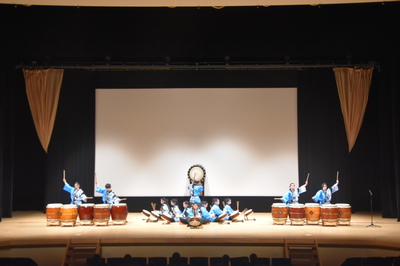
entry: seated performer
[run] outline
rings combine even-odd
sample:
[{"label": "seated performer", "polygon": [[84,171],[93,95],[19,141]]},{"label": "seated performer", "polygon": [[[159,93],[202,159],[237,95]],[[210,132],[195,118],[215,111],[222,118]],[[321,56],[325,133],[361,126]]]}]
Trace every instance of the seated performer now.
[{"label": "seated performer", "polygon": [[180,222],[184,224],[188,224],[188,221],[187,220],[190,208],[190,202],[188,201],[184,201],[183,204],[183,208],[184,208],[182,212],[182,214],[179,220],[180,220]]},{"label": "seated performer", "polygon": [[202,216],[203,219],[207,219],[211,222],[217,222],[221,221],[214,215],[216,214],[210,214],[207,209],[208,205],[208,202],[206,201],[202,201],[201,204],[201,208],[200,208]]},{"label": "seated performer", "polygon": [[170,212],[170,209],[169,202],[167,198],[161,198],[160,201],[161,205],[159,213],[160,218],[163,214],[164,214],[168,216],[169,216],[173,217],[172,216]]},{"label": "seated performer", "polygon": [[282,198],[279,199],[283,201],[282,202],[287,204],[288,206],[291,204],[297,204],[299,199],[299,195],[305,192],[306,192],[306,186],[308,185],[308,181],[306,181],[304,185],[303,185],[297,189],[294,183],[292,183],[289,185],[289,189]]},{"label": "seated performer", "polygon": [[95,183],[96,189],[95,191],[102,194],[102,200],[104,204],[110,204],[110,205],[119,203],[121,200],[121,199],[117,197],[115,193],[113,192],[111,188],[111,184],[107,183],[105,186],[105,188],[102,188],[97,185],[97,179],[95,179]]},{"label": "seated performer", "polygon": [[339,182],[338,177],[336,181],[336,182],[331,188],[327,188],[327,184],[325,183],[324,183],[320,186],[323,188],[319,190],[312,198],[314,201],[314,202],[322,204],[330,204],[331,198],[332,198],[332,194],[339,190],[338,186]]},{"label": "seated performer", "polygon": [[80,189],[80,184],[77,182],[75,182],[74,187],[70,186],[67,182],[65,178],[66,177],[63,177],[63,181],[65,185],[64,184],[63,190],[64,190],[70,193],[71,203],[69,204],[75,204],[79,207],[82,203],[82,201],[86,202],[87,201],[87,197],[82,189]]},{"label": "seated performer", "polygon": [[[227,212],[224,212],[220,209],[219,204],[220,204],[220,200],[217,198],[213,198],[212,202],[213,206],[211,207],[210,214],[214,214],[216,218],[217,217],[218,218],[221,214],[225,214]],[[228,215],[224,218],[222,219],[227,220],[229,219],[229,215]]]},{"label": "seated performer", "polygon": [[188,216],[187,221],[189,226],[192,225],[193,225],[193,218],[195,218],[195,220],[198,224],[194,225],[196,226],[201,225],[206,223],[210,223],[210,221],[211,220],[202,218],[202,213],[200,209],[199,208],[199,204],[195,202],[196,203],[192,203],[192,207],[188,212]]},{"label": "seated performer", "polygon": [[191,203],[195,202],[197,203],[201,203],[200,197],[200,193],[205,190],[201,182],[199,181],[193,181],[193,183],[192,184],[188,186],[188,188],[190,192],[191,197],[190,200]]},{"label": "seated performer", "polygon": [[170,201],[172,217],[171,221],[174,222],[179,222],[181,217],[182,217],[182,213],[179,208],[178,204],[178,200],[177,199],[173,199]]}]

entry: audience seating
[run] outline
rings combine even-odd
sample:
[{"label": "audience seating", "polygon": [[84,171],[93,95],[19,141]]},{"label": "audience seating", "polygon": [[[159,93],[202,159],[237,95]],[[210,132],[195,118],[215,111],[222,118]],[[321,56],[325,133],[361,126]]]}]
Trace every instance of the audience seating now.
[{"label": "audience seating", "polygon": [[246,262],[247,264],[249,262],[249,258],[245,256],[241,256],[243,257],[234,257],[230,258],[231,266],[237,266],[241,265],[242,262]]},{"label": "audience seating", "polygon": [[275,266],[290,266],[292,265],[291,260],[290,258],[272,258],[272,264],[270,265]]},{"label": "audience seating", "polygon": [[167,266],[168,262],[167,264],[167,257],[149,257],[148,260],[148,265],[157,266]]},{"label": "audience seating", "polygon": [[190,257],[189,262],[190,266],[207,266],[209,265],[208,260],[209,260],[208,257]]},{"label": "audience seating", "polygon": [[1,257],[0,260],[0,265],[15,266],[38,266],[38,265],[33,259],[29,258],[9,258]]}]

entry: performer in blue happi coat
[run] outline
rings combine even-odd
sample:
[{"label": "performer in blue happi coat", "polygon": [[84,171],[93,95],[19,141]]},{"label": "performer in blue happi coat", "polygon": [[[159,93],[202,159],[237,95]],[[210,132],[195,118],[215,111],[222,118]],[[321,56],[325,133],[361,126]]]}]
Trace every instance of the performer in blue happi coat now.
[{"label": "performer in blue happi coat", "polygon": [[332,194],[339,190],[338,186],[339,182],[338,178],[337,177],[336,183],[330,188],[328,188],[326,183],[324,183],[320,186],[322,187],[312,198],[314,201],[315,202],[322,204],[330,204],[330,202],[332,198]]},{"label": "performer in blue happi coat", "polygon": [[111,188],[111,184],[107,183],[105,186],[105,188],[102,188],[97,185],[97,179],[95,179],[96,192],[101,193],[102,195],[102,200],[104,204],[110,204],[110,205],[114,204],[118,204],[121,200],[121,199],[117,197],[117,195],[113,192]]},{"label": "performer in blue happi coat", "polygon": [[200,209],[202,216],[203,219],[207,219],[211,222],[219,222],[219,219],[214,215],[216,214],[210,214],[207,209],[208,205],[208,202],[206,201],[202,201],[201,203],[201,207]]},{"label": "performer in blue happi coat", "polygon": [[291,204],[297,204],[299,199],[300,194],[306,192],[306,187],[308,183],[308,181],[306,181],[305,184],[300,187],[296,189],[296,187],[294,183],[292,183],[289,185],[289,189],[281,199],[284,204],[285,202],[288,206]]},{"label": "performer in blue happi coat", "polygon": [[[218,218],[221,214],[225,214],[226,213],[222,211],[219,206],[220,202],[221,201],[217,198],[213,198],[212,202],[213,206],[211,207],[210,214],[215,214],[215,218],[216,217]],[[227,220],[229,219],[229,215],[228,215],[224,218],[222,219]]]},{"label": "performer in blue happi coat", "polygon": [[65,178],[66,177],[63,177],[63,181],[65,185],[64,184],[63,190],[64,190],[70,193],[71,203],[69,204],[75,204],[79,206],[82,204],[82,201],[86,202],[87,201],[87,197],[82,189],[80,189],[80,184],[77,182],[75,182],[74,187],[70,186],[67,182]]},{"label": "performer in blue happi coat", "polygon": [[190,185],[188,187],[191,196],[190,201],[192,203],[196,202],[197,203],[201,203],[200,197],[200,193],[205,190],[201,182],[199,181],[192,181],[194,182]]},{"label": "performer in blue happi coat", "polygon": [[171,221],[174,222],[179,222],[181,217],[182,217],[182,213],[179,208],[178,201],[177,199],[173,199],[170,201],[172,217]]},{"label": "performer in blue happi coat", "polygon": [[193,221],[192,217],[197,219],[196,222],[199,222],[199,225],[207,223],[211,222],[210,221],[209,219],[203,218],[203,215],[201,210],[199,207],[199,203],[192,203],[192,208],[190,208],[188,212],[188,216],[187,221],[190,226]]}]

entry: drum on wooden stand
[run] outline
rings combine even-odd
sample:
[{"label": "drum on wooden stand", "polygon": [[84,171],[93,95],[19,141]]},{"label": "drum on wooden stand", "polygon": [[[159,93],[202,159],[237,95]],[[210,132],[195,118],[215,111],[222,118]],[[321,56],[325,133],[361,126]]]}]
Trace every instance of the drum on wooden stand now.
[{"label": "drum on wooden stand", "polygon": [[304,225],[305,215],[305,209],[304,204],[291,204],[289,207],[289,218],[291,222],[291,225]]},{"label": "drum on wooden stand", "polygon": [[61,212],[60,218],[60,222],[61,226],[75,226],[78,214],[78,210],[77,205],[69,204],[65,204],[60,207],[60,214]]},{"label": "drum on wooden stand", "polygon": [[95,204],[93,208],[93,224],[96,225],[108,225],[108,224],[110,217],[110,205],[108,204]]},{"label": "drum on wooden stand", "polygon": [[350,204],[342,203],[337,203],[336,205],[338,208],[338,225],[350,225],[351,217],[351,208]]},{"label": "drum on wooden stand", "polygon": [[54,226],[59,226],[60,224],[60,218],[61,212],[60,214],[60,209],[62,205],[61,203],[50,203],[52,204],[47,204],[46,208],[46,212],[47,226],[56,225]]},{"label": "drum on wooden stand", "polygon": [[237,218],[240,214],[240,212],[238,211],[234,211],[230,216],[231,219],[233,220]]},{"label": "drum on wooden stand", "polygon": [[78,214],[79,212],[79,217],[80,225],[93,225],[93,208],[95,204],[91,203],[87,203],[85,204],[81,204],[79,207]]},{"label": "drum on wooden stand", "polygon": [[201,221],[199,217],[192,217],[189,219],[189,223],[188,224],[192,226],[199,226],[201,225]]},{"label": "drum on wooden stand", "polygon": [[113,223],[114,224],[119,224],[124,225],[126,224],[128,212],[127,205],[126,203],[121,203],[117,204],[113,204],[111,210],[111,215]]},{"label": "drum on wooden stand", "polygon": [[325,204],[321,205],[321,217],[322,225],[327,226],[337,226],[338,216],[338,209],[336,205],[332,204]]},{"label": "drum on wooden stand", "polygon": [[305,206],[305,211],[306,223],[312,225],[318,225],[320,220],[320,205],[317,203],[306,203]]},{"label": "drum on wooden stand", "polygon": [[286,224],[287,217],[288,213],[288,208],[286,204],[282,203],[273,203],[271,207],[271,212],[273,220],[273,224],[278,224],[282,225]]}]

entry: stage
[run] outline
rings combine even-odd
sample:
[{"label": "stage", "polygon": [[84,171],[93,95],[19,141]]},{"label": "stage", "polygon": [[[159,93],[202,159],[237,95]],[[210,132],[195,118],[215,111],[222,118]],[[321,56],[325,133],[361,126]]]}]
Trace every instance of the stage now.
[{"label": "stage", "polygon": [[[0,240],[0,257],[31,257],[40,265],[60,265],[63,257],[68,239],[101,239],[103,257],[119,257],[128,253],[134,256],[148,257],[153,256],[171,256],[173,252],[178,251],[183,256],[221,256],[228,253],[231,257],[240,256],[249,256],[252,252],[261,257],[284,257],[284,239],[316,239],[320,250],[320,255],[323,265],[340,265],[346,257],[365,256],[400,256],[400,225],[396,219],[381,218],[381,213],[373,213],[373,224],[381,227],[369,226],[371,222],[370,213],[352,213],[351,226],[290,225],[289,220],[286,225],[273,225],[272,213],[253,213],[248,218],[256,221],[233,222],[223,224],[213,223],[204,226],[200,229],[192,229],[179,223],[163,224],[163,222],[146,222],[143,213],[128,213],[128,223],[124,225],[94,226],[81,226],[78,221],[76,226],[47,226],[45,213],[32,211],[30,212],[14,212],[12,218],[4,218],[0,224],[1,233]],[[242,215],[238,218],[243,219]]]}]

